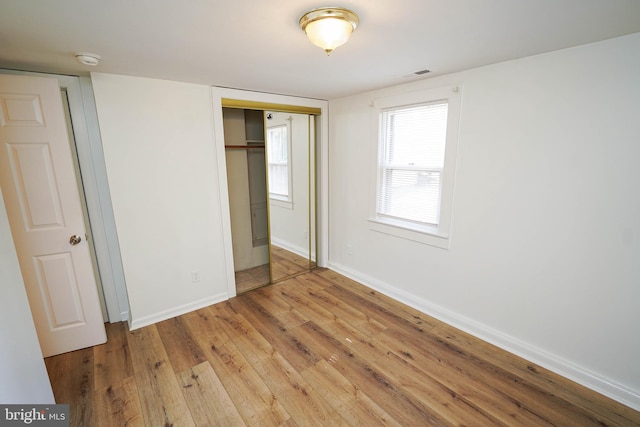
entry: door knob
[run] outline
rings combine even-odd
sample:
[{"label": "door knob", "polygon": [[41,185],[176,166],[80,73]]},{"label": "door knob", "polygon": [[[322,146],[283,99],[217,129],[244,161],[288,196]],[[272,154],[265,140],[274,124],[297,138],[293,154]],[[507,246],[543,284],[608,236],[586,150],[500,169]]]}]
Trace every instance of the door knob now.
[{"label": "door knob", "polygon": [[72,235],[69,240],[69,242],[71,245],[75,245],[79,244],[82,240],[82,239],[80,236],[76,235]]}]

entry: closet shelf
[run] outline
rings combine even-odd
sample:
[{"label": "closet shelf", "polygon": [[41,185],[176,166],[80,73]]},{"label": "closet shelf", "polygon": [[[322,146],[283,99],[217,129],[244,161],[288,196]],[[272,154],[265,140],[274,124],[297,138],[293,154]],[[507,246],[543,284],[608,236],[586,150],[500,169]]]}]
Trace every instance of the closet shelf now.
[{"label": "closet shelf", "polygon": [[225,145],[225,149],[263,149],[266,147],[263,145]]}]

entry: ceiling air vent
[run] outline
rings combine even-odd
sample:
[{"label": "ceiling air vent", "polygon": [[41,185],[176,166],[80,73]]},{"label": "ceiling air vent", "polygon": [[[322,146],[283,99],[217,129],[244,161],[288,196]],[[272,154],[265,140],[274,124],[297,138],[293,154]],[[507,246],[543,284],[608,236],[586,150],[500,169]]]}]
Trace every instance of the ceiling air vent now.
[{"label": "ceiling air vent", "polygon": [[406,75],[400,76],[403,78],[407,79],[425,75],[431,72],[429,71],[431,70],[425,69],[417,71],[416,71]]}]

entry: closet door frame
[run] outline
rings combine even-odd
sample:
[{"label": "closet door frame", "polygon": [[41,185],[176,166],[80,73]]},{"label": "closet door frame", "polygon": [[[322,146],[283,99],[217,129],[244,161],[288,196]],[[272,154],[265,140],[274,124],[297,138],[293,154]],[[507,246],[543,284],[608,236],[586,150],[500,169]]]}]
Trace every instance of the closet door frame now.
[{"label": "closet door frame", "polygon": [[214,144],[218,165],[218,182],[221,200],[220,204],[223,223],[223,241],[225,249],[225,260],[227,275],[228,298],[236,296],[236,288],[233,261],[233,251],[229,210],[229,197],[227,183],[227,174],[225,158],[223,118],[222,114],[223,102],[230,100],[237,101],[237,106],[242,108],[255,109],[258,104],[261,109],[275,110],[281,108],[285,110],[293,109],[304,112],[306,107],[308,113],[316,115],[316,189],[317,267],[326,267],[328,262],[328,101],[264,93],[246,91],[226,88],[212,87],[212,105],[214,133]]}]

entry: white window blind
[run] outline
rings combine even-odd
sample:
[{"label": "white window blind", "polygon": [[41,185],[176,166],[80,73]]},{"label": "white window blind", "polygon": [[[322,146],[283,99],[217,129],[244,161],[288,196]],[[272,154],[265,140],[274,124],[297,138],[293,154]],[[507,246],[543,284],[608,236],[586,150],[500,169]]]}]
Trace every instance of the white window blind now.
[{"label": "white window blind", "polygon": [[268,168],[269,189],[270,197],[282,200],[289,200],[289,177],[288,144],[288,129],[286,125],[269,127],[267,131],[268,164]]},{"label": "white window blind", "polygon": [[397,220],[423,225],[439,226],[441,198],[442,191],[441,178],[444,165],[448,109],[448,100],[443,100],[424,104],[390,109],[381,112],[380,146],[378,170],[377,215]]}]

